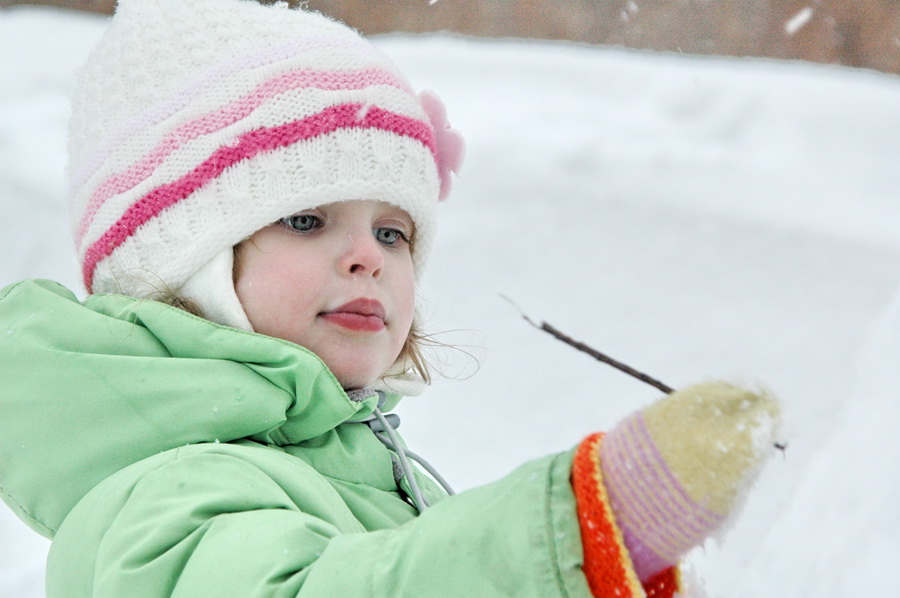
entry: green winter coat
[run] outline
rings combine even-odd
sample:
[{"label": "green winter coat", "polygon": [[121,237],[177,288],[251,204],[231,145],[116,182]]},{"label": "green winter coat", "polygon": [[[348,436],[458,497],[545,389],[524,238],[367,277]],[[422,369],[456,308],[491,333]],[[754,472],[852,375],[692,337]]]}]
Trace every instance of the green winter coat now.
[{"label": "green winter coat", "polygon": [[418,516],[394,481],[391,454],[359,420],[373,413],[375,398],[352,402],[323,363],[311,352],[288,342],[217,325],[162,304],[114,295],[90,296],[82,304],[65,288],[49,281],[26,281],[0,290],[0,496],[28,525],[53,540],[47,565],[47,598],[408,597],[590,597],[581,566],[582,550],[570,481],[571,454],[554,455],[528,464],[495,483],[447,498],[423,476],[419,481],[433,507]]}]

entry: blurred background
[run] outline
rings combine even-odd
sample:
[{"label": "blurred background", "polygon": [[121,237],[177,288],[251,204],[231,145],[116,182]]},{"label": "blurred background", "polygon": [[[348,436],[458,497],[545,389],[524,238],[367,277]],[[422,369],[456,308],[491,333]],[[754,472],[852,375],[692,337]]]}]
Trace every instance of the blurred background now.
[{"label": "blurred background", "polygon": [[[291,0],[288,4],[299,4],[332,15],[365,33],[447,31],[476,36],[557,39],[673,52],[794,59],[866,68],[900,74],[900,0],[745,0],[726,2],[719,0],[314,0],[305,1]],[[58,6],[70,9],[112,14],[115,0],[0,0],[0,9],[25,4]]]},{"label": "blurred background", "polygon": [[[789,448],[769,465],[724,545],[710,542],[688,560],[711,598],[894,596],[900,549],[900,279],[900,0],[789,1],[737,0],[401,0],[311,1],[305,3],[369,32],[453,31],[450,35],[383,35],[374,40],[419,89],[436,89],[447,104],[453,124],[466,134],[468,157],[451,199],[442,208],[440,236],[421,291],[426,330],[477,358],[476,362],[450,351],[446,371],[423,397],[402,403],[403,437],[461,490],[491,482],[526,460],[562,450],[659,396],[655,390],[593,361],[527,325],[500,294],[513,298],[525,312],[676,387],[710,377],[763,381],[786,402]],[[74,73],[103,34],[113,1],[47,0],[31,3],[0,1],[0,286],[28,277],[50,278],[79,289],[67,218],[66,131]],[[0,504],[0,598],[41,598],[48,544]]]}]

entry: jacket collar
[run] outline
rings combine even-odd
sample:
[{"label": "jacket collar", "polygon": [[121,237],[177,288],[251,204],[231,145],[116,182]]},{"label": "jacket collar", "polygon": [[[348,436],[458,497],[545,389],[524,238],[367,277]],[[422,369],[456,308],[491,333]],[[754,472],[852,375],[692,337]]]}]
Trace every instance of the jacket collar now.
[{"label": "jacket collar", "polygon": [[[368,418],[379,404],[377,395],[352,402],[327,367],[314,353],[286,341],[221,326],[158,302],[137,300],[119,295],[93,295],[81,302],[68,290],[50,281],[26,281],[0,291],[0,328],[10,331],[0,339],[0,363],[4,363],[0,412],[16,414],[0,420],[0,462],[3,472],[0,490],[18,504],[38,531],[54,530],[77,501],[100,481],[125,467],[157,453],[190,444],[249,439],[279,445],[295,444],[324,435],[344,422]],[[46,493],[47,480],[66,480],[52,493]],[[383,409],[394,407],[401,397],[392,394]]]}]

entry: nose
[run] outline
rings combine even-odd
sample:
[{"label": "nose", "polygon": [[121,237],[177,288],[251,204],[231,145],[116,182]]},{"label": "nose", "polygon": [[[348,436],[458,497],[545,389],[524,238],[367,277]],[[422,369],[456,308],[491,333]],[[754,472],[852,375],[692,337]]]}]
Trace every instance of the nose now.
[{"label": "nose", "polygon": [[348,234],[346,249],[340,259],[340,270],[350,275],[359,276],[371,276],[378,279],[381,275],[384,267],[384,255],[381,246],[370,231],[355,231]]}]

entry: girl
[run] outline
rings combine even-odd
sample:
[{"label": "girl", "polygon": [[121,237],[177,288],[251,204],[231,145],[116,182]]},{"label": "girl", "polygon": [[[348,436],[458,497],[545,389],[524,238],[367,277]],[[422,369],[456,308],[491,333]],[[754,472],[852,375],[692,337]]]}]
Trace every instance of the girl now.
[{"label": "girl", "polygon": [[462,145],[434,95],[416,95],[390,62],[352,30],[317,14],[242,0],[122,0],[108,32],[81,74],[74,104],[70,143],[72,224],[87,297],[83,302],[51,281],[26,281],[0,290],[0,365],[0,495],[25,522],[53,540],[47,568],[47,596],[55,597],[474,596],[672,596],[680,590],[677,559],[719,527],[743,496],[774,434],[777,407],[771,398],[721,383],[707,383],[674,393],[567,452],[529,463],[495,483],[454,496],[412,465],[389,410],[428,381],[415,320],[415,288],[434,237],[436,209],[461,161]]}]

